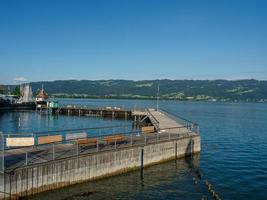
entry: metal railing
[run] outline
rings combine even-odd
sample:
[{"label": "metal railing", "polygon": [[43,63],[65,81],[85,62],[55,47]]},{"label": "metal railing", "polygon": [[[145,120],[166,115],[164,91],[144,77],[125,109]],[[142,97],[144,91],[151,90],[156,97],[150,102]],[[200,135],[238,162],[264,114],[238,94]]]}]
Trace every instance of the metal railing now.
[{"label": "metal railing", "polygon": [[108,106],[97,106],[81,105],[72,105],[64,104],[58,108],[58,110],[65,109],[81,109],[98,110],[102,110],[125,111],[131,111],[131,112],[135,111],[146,112],[147,109],[145,108],[137,107],[125,106],[124,105],[118,106],[106,105]]},{"label": "metal railing", "polygon": [[149,117],[151,122],[154,126],[156,130],[159,130],[159,121],[153,116],[149,110],[148,108],[146,111]]},{"label": "metal railing", "polygon": [[164,113],[166,115],[172,119],[179,122],[180,123],[185,127],[193,132],[197,134],[199,134],[199,125],[195,122],[191,121],[180,116],[175,113],[174,115],[174,113],[170,113],[169,111],[167,112],[166,110],[160,109],[160,112]]},{"label": "metal railing", "polygon": [[142,146],[155,143],[177,139],[184,137],[190,137],[192,132],[183,126],[179,127],[174,127],[166,128],[163,130],[159,130],[153,133],[145,134],[140,133],[140,130],[121,133],[105,134],[94,136],[87,137],[83,138],[71,139],[58,142],[53,142],[46,144],[36,145],[28,147],[22,147],[9,149],[5,149],[2,155],[2,160],[4,169],[13,170],[22,166],[34,164],[78,156],[85,154],[95,153],[103,151],[107,151],[136,146]]}]

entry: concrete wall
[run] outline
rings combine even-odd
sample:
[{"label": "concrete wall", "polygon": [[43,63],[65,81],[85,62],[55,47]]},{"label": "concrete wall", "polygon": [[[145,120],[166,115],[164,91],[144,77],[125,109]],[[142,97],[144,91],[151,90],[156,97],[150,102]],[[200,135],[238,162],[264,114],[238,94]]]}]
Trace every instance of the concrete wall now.
[{"label": "concrete wall", "polygon": [[67,186],[85,181],[92,180],[103,177],[117,174],[140,168],[142,164],[147,166],[168,160],[200,152],[200,136],[192,136],[192,139],[188,138],[182,138],[178,140],[167,141],[156,144],[152,144],[145,146],[141,146],[115,150],[114,151],[100,152],[95,154],[81,155],[78,157],[74,157],[66,159],[58,160],[45,163],[32,165],[17,169],[11,174],[5,174],[5,182],[1,187],[5,186],[6,198],[10,198],[8,194],[10,194],[22,197],[58,188]]}]

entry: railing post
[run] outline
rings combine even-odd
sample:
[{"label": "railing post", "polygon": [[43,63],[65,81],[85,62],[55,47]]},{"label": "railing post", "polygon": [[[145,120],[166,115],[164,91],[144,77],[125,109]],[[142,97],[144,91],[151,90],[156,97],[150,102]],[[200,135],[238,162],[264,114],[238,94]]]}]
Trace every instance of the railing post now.
[{"label": "railing post", "polygon": [[133,134],[131,132],[130,143],[132,147],[133,144]]},{"label": "railing post", "polygon": [[97,137],[97,153],[99,150],[99,137]]},{"label": "railing post", "polygon": [[28,152],[26,150],[25,157],[25,165],[28,165]]},{"label": "railing post", "polygon": [[157,144],[159,141],[159,132],[157,132]]},{"label": "railing post", "polygon": [[5,138],[3,134],[3,132],[0,132],[2,143],[2,159],[1,157],[2,161],[2,167],[1,165],[2,169],[0,170],[4,171],[5,169]]},{"label": "railing post", "polygon": [[76,139],[76,151],[77,157],[79,154],[79,146],[78,139]]},{"label": "railing post", "polygon": [[146,134],[144,140],[145,138],[145,146],[147,143],[147,137]]},{"label": "railing post", "polygon": [[53,160],[55,160],[55,146],[56,145],[52,144],[53,157]]},{"label": "railing post", "polygon": [[118,137],[114,136],[115,140],[115,145],[114,143],[115,146],[115,150],[117,147],[117,138]]},{"label": "railing post", "polygon": [[170,140],[171,139],[171,135],[170,130],[169,128],[169,132],[168,139]]}]

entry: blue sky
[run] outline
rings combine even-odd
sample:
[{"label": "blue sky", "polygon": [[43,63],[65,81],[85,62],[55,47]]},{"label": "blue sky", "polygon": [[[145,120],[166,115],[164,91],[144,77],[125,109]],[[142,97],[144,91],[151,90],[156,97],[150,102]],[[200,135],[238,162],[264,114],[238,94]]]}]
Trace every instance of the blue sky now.
[{"label": "blue sky", "polygon": [[22,1],[0,0],[0,82],[7,84],[14,83],[14,79],[32,81],[74,79],[131,79],[136,80],[169,78],[170,79],[234,79],[251,78],[267,80],[267,1],[253,0],[249,1],[243,0],[209,0],[194,0],[175,1],[169,0],[86,0],[82,1],[56,0],[51,1],[45,0]]}]

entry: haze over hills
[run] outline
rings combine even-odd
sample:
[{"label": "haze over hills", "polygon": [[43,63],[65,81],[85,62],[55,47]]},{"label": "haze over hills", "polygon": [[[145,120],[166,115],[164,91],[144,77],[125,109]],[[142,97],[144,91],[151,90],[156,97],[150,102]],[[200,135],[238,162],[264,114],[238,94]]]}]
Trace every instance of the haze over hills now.
[{"label": "haze over hills", "polygon": [[30,83],[34,92],[41,88],[43,85],[48,94],[57,97],[107,98],[131,98],[152,99],[156,98],[158,85],[160,85],[160,99],[188,100],[221,101],[237,101],[260,102],[267,102],[267,81],[261,81],[252,79],[238,80],[233,81],[225,80],[172,80],[164,79],[162,80],[145,80],[141,81],[123,80],[66,80],[48,81],[34,82]]}]

